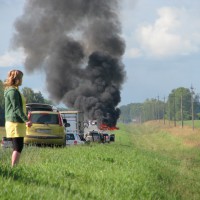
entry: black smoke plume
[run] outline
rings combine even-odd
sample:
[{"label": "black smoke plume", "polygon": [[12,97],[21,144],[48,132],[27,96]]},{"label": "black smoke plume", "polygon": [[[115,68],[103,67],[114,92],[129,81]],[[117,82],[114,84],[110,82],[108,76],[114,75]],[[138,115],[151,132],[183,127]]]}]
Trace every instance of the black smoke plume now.
[{"label": "black smoke plume", "polygon": [[125,44],[121,36],[121,26],[118,18],[119,8],[118,0],[27,0],[24,7],[24,13],[15,22],[15,33],[13,39],[14,48],[22,47],[26,53],[25,67],[26,71],[31,73],[37,70],[44,70],[46,75],[46,86],[51,98],[57,102],[63,102],[66,106],[83,111],[88,119],[97,119],[99,123],[103,122],[110,126],[115,126],[120,114],[120,110],[117,107],[120,101],[120,90],[125,78],[124,66],[121,61],[125,48]]}]

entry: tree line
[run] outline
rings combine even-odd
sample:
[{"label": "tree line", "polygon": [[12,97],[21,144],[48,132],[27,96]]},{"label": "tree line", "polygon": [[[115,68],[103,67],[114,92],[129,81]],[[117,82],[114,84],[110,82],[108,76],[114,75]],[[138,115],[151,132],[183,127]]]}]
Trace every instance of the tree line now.
[{"label": "tree line", "polygon": [[158,98],[147,99],[142,103],[133,103],[126,105],[120,107],[121,113],[119,121],[125,123],[135,122],[139,123],[151,120],[162,120],[160,119],[167,120],[171,120],[175,122],[178,121],[191,120],[200,119],[200,98],[199,94],[195,94],[192,87],[191,89],[180,87],[176,89],[173,89],[166,99],[165,100],[165,96],[162,100],[157,97]]},{"label": "tree line", "polygon": [[[25,87],[21,89],[21,91],[24,96],[26,99],[26,103],[41,103],[52,104],[53,106],[53,102],[51,100],[45,99],[40,91],[38,92],[34,92],[31,88]],[[4,108],[5,104],[4,97],[4,86],[2,81],[0,79],[0,126],[4,126],[5,122],[5,113]]]}]

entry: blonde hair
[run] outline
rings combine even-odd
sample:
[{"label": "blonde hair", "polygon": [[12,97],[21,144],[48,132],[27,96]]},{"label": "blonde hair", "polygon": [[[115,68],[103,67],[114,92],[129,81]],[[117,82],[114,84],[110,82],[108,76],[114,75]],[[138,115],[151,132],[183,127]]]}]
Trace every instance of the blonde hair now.
[{"label": "blonde hair", "polygon": [[21,83],[22,78],[23,76],[23,72],[19,70],[12,70],[8,72],[8,74],[7,78],[4,83],[5,88],[6,87],[13,86],[18,87]]}]

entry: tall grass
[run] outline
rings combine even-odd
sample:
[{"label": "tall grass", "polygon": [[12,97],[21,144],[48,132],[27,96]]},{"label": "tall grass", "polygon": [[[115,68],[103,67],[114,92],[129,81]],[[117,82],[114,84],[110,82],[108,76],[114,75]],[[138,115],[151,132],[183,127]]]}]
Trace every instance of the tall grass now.
[{"label": "tall grass", "polygon": [[1,184],[0,197],[3,199],[61,199],[70,199],[74,200],[79,199],[125,200],[152,199],[200,199],[200,194],[199,189],[200,183],[199,166],[200,162],[199,151],[195,148],[188,148],[184,146],[181,139],[162,131],[158,128],[143,125],[143,126],[124,125],[120,124],[120,130],[116,131],[116,142],[108,144],[94,144],[83,146],[60,148],[25,147],[21,159],[20,164],[14,168],[10,168],[10,161],[11,149],[0,149],[0,186]]}]

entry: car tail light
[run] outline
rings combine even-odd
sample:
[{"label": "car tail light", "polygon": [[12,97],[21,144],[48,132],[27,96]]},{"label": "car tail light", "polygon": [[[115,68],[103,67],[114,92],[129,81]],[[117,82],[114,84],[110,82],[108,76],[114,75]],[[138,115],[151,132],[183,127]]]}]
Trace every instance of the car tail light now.
[{"label": "car tail light", "polygon": [[28,116],[28,123],[27,121],[26,126],[30,128],[32,126],[31,119],[31,113],[29,111]]},{"label": "car tail light", "polygon": [[28,115],[28,119],[30,122],[31,117],[31,113],[29,111]]},{"label": "car tail light", "polygon": [[61,115],[58,114],[59,124],[61,126],[63,126],[62,119],[61,120]]},{"label": "car tail light", "polygon": [[74,142],[75,146],[77,143],[76,139]]}]

